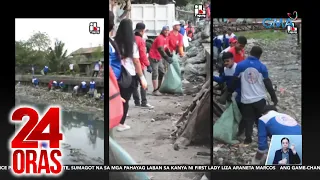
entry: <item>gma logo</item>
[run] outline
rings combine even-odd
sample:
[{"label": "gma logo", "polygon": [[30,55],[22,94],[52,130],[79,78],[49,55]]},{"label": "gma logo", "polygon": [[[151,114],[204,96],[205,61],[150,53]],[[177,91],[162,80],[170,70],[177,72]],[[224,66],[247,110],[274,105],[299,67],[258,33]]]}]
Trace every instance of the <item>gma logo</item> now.
[{"label": "gma logo", "polygon": [[284,21],[281,17],[278,21],[276,18],[267,18],[263,19],[262,23],[264,27],[268,29],[271,28],[281,28],[285,29],[288,26],[294,27],[294,25],[291,19],[289,18],[288,17],[286,21]]}]

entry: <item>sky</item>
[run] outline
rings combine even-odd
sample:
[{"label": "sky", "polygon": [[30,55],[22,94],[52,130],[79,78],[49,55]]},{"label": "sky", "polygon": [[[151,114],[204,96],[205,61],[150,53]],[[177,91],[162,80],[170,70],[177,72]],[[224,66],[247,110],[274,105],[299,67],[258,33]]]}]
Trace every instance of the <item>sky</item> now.
[{"label": "sky", "polygon": [[[25,18],[21,19],[15,19],[15,39],[16,41],[29,39],[34,32],[46,32],[49,36],[52,42],[52,48],[56,39],[60,40],[65,43],[65,47],[68,51],[67,54],[69,54],[76,50],[80,48],[84,48],[95,47],[103,44],[104,18],[88,19],[77,18],[71,19],[42,19],[44,18],[38,19],[28,19]],[[100,27],[100,34],[89,34],[89,22],[97,22],[97,26]]]}]

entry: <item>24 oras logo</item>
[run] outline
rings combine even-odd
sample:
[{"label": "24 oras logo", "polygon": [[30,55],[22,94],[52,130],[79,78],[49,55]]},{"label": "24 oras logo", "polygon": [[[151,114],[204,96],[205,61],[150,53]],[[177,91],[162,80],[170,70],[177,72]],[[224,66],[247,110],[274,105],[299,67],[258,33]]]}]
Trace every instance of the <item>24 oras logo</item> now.
[{"label": "24 oras logo", "polygon": [[[11,170],[13,174],[17,176],[30,175],[34,176],[45,175],[59,176],[63,173],[62,157],[62,153],[60,149],[60,144],[63,139],[60,126],[61,124],[61,106],[52,106],[48,107],[44,114],[39,119],[39,112],[36,108],[29,106],[19,106],[14,108],[10,114],[10,122],[15,123],[24,124],[12,137],[9,142],[9,148],[11,151]],[[49,146],[47,146],[47,142],[49,142]],[[48,132],[43,132],[47,130],[48,128]]]}]

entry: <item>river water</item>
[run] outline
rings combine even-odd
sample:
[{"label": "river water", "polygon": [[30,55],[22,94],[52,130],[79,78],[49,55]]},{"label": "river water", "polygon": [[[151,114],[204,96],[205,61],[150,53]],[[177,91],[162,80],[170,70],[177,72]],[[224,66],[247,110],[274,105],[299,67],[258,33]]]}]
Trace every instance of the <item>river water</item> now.
[{"label": "river water", "polygon": [[[94,114],[81,113],[77,112],[72,112],[63,111],[62,114],[63,122],[62,120],[61,128],[64,136],[64,140],[62,144],[63,160],[62,160],[64,165],[76,165],[83,164],[90,165],[88,164],[97,165],[104,164],[104,134],[105,136],[104,127],[104,122],[102,121],[94,120]],[[21,101],[20,104],[27,104],[32,105],[42,111],[46,108],[47,105],[30,103]]]}]

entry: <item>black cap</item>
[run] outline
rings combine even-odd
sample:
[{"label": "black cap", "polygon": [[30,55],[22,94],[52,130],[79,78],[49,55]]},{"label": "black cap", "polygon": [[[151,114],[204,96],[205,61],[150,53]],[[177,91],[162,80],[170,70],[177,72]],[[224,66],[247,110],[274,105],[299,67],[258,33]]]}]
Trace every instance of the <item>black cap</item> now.
[{"label": "black cap", "polygon": [[140,31],[145,29],[146,27],[144,23],[138,23],[137,22],[136,27],[134,31]]}]

